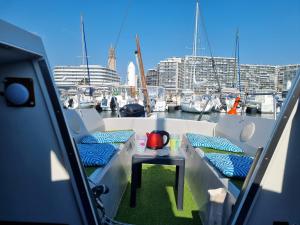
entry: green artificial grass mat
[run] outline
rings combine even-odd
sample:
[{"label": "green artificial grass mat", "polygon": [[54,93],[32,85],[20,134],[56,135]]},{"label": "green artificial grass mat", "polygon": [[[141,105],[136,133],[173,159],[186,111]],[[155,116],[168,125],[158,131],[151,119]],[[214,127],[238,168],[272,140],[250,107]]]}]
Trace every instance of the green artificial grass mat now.
[{"label": "green artificial grass mat", "polygon": [[186,181],[185,180],[184,195],[184,206],[182,211],[177,210],[174,191],[175,175],[175,166],[164,166],[144,164],[142,172],[142,186],[137,191],[137,198],[136,207],[132,209],[129,205],[130,201],[130,182],[127,186],[127,188],[120,205],[116,218],[119,221],[140,225],[180,225],[201,224],[196,204],[194,201]]},{"label": "green artificial grass mat", "polygon": [[89,176],[98,168],[100,167],[86,167],[84,168],[85,170],[86,176]]}]

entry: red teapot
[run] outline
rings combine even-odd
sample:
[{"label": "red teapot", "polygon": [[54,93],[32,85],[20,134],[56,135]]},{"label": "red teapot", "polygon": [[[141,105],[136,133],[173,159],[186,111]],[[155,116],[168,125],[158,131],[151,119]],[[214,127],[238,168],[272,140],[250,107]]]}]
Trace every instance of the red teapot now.
[{"label": "red teapot", "polygon": [[[146,133],[147,137],[147,148],[156,149],[161,149],[168,144],[169,140],[169,133],[165,131],[164,131],[155,130],[150,133]],[[164,137],[165,135],[167,139],[166,140],[164,144]]]}]

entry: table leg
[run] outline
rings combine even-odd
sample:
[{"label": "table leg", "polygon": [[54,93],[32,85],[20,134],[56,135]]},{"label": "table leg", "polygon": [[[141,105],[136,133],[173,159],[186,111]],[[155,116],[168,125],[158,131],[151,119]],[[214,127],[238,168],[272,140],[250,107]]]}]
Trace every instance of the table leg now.
[{"label": "table leg", "polygon": [[174,187],[177,192],[178,189],[178,183],[179,171],[179,167],[180,166],[176,165],[176,170],[175,183],[175,187]]},{"label": "table leg", "polygon": [[182,210],[183,209],[183,205],[184,189],[184,178],[185,168],[184,164],[180,166],[178,166],[178,176],[177,181],[178,179],[177,188],[177,208],[178,210]]},{"label": "table leg", "polygon": [[138,180],[138,164],[132,164],[131,182],[131,188],[130,203],[130,207],[134,208],[136,205],[136,192]]},{"label": "table leg", "polygon": [[138,163],[140,164],[137,164],[138,178],[137,187],[140,188],[141,186],[142,172],[142,163]]}]

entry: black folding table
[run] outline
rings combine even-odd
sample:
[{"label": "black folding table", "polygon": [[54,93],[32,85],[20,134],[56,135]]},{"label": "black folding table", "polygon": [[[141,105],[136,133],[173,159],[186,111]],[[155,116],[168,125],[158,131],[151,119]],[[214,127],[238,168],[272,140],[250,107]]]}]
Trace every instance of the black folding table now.
[{"label": "black folding table", "polygon": [[177,154],[173,154],[166,156],[159,156],[156,154],[147,154],[146,150],[145,153],[137,153],[132,156],[132,165],[131,186],[130,207],[136,207],[136,194],[137,188],[141,188],[142,170],[142,163],[150,164],[171,165],[176,165],[175,188],[174,187],[177,204],[177,209],[182,211],[183,207],[184,184],[185,162],[184,156],[179,153]]}]

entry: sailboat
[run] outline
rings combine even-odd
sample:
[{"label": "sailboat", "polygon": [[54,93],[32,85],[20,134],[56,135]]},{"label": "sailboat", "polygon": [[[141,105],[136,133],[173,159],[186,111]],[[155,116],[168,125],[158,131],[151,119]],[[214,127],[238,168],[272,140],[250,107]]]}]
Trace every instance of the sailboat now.
[{"label": "sailboat", "polygon": [[[189,90],[185,92],[183,92],[183,97],[180,104],[181,106],[182,111],[188,112],[199,113],[203,112],[204,113],[209,113],[213,109],[214,105],[213,101],[211,101],[211,96],[207,95],[197,95],[193,90]],[[208,82],[205,78],[201,81],[197,81],[196,78],[196,62],[195,62],[197,55],[198,33],[198,26],[199,8],[199,4],[198,0],[196,2],[195,24],[194,38],[193,45],[193,56],[192,54],[193,60],[193,88],[197,87],[198,88],[202,86]]]},{"label": "sailboat", "polygon": [[181,102],[181,110],[185,112],[199,113],[203,112],[204,113],[210,113],[214,105],[210,98],[210,95],[197,95],[193,92],[184,92],[184,96]]},{"label": "sailboat", "polygon": [[81,27],[82,47],[82,63],[83,67],[85,64],[86,68],[87,78],[85,76],[82,81],[82,82],[77,84],[76,87],[76,92],[77,92],[75,96],[69,96],[64,103],[66,107],[75,109],[78,108],[91,108],[95,106],[95,100],[93,96],[93,92],[94,90],[92,86],[91,88],[90,81],[90,75],[89,64],[87,55],[87,49],[85,33],[83,17],[81,14]]},{"label": "sailboat", "polygon": [[[234,73],[232,81],[232,87],[230,88],[223,88],[222,91],[223,95],[225,99],[226,109],[226,111],[224,109],[224,112],[228,112],[234,106],[236,98],[241,95],[241,91],[240,72],[240,66],[239,47],[239,30],[238,28],[236,32],[235,45],[235,51],[234,60],[235,58],[234,67]],[[243,109],[240,108],[237,108],[237,112],[239,112]]]}]

